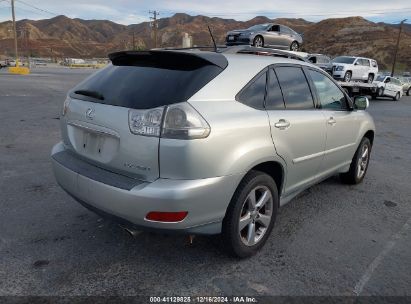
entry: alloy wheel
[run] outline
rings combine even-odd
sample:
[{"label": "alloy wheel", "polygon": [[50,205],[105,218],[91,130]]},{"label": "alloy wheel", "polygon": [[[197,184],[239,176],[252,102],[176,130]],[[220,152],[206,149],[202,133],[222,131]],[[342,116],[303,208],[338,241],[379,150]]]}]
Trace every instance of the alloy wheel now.
[{"label": "alloy wheel", "polygon": [[298,43],[294,42],[291,44],[291,50],[294,51],[298,51]]},{"label": "alloy wheel", "polygon": [[369,153],[369,147],[366,145],[364,145],[361,150],[361,154],[358,160],[357,167],[357,178],[359,179],[363,177],[366,171],[368,165]]},{"label": "alloy wheel", "polygon": [[257,186],[250,191],[243,204],[239,220],[239,233],[241,241],[247,246],[252,246],[260,242],[269,227],[273,213],[273,199],[272,194],[269,188],[265,186]]},{"label": "alloy wheel", "polygon": [[351,78],[351,75],[348,71],[345,75],[344,80],[346,82],[350,82]]},{"label": "alloy wheel", "polygon": [[256,37],[255,40],[254,44],[256,48],[257,47],[263,47],[263,41],[261,37]]}]

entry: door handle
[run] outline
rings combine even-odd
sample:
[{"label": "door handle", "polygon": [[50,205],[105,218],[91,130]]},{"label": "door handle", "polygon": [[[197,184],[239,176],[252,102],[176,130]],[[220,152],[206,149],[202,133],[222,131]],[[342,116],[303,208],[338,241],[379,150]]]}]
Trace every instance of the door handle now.
[{"label": "door handle", "polygon": [[330,117],[328,121],[327,122],[329,125],[333,126],[338,122],[333,118],[335,117]]},{"label": "door handle", "polygon": [[277,123],[274,124],[275,127],[280,129],[281,130],[287,129],[290,125],[290,122],[284,119],[280,119]]}]

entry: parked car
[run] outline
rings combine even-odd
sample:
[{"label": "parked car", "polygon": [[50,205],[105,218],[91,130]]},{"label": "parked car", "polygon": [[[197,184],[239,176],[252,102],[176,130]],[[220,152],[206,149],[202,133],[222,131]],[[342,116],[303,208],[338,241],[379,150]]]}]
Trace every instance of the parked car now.
[{"label": "parked car", "polygon": [[378,72],[378,66],[377,61],[368,58],[345,56],[341,56],[333,59],[332,62],[332,76],[337,79],[342,80],[346,82],[350,82],[351,80],[364,81],[368,83],[372,83]]},{"label": "parked car", "polygon": [[402,76],[404,77],[400,77],[399,79],[402,85],[403,91],[403,93],[410,97],[411,93],[411,77],[410,77]]},{"label": "parked car", "polygon": [[403,93],[403,89],[402,84],[399,79],[390,76],[378,75],[374,82],[378,88],[377,93],[374,97],[373,95],[374,98],[379,97],[392,97],[394,101],[397,101],[402,97]]},{"label": "parked car", "polygon": [[331,58],[325,55],[321,54],[307,54],[306,59],[310,62],[317,66],[326,71],[330,64],[331,60]]},{"label": "parked car", "polygon": [[286,26],[278,24],[267,23],[263,24],[255,25],[247,29],[230,31],[226,36],[226,43],[228,46],[245,44],[246,45],[252,45],[258,47],[270,47],[295,51],[298,51],[303,42],[302,36],[290,28]]},{"label": "parked car", "polygon": [[109,55],[112,63],[72,89],[64,102],[60,121],[63,140],[54,146],[51,153],[54,174],[60,186],[83,205],[98,213],[115,219],[128,229],[170,231],[191,234],[223,234],[224,246],[232,253],[240,257],[252,255],[264,245],[273,227],[279,208],[305,189],[335,174],[339,174],[345,183],[356,184],[362,181],[367,171],[374,135],[374,121],[366,111],[368,100],[364,97],[357,97],[352,101],[341,87],[326,73],[312,64],[297,60],[280,57],[193,51],[152,50],[148,52],[120,52]]},{"label": "parked car", "polygon": [[3,60],[4,61],[0,61],[0,69],[6,67],[7,67],[7,63]]}]

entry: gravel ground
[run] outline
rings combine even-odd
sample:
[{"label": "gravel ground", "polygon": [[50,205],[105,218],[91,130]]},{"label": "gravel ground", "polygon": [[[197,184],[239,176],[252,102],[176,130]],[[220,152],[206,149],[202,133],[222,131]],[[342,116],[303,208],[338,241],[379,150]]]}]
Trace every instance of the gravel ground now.
[{"label": "gravel ground", "polygon": [[0,295],[332,295],[411,295],[411,97],[405,97],[399,102],[383,99],[371,102],[370,111],[375,119],[377,130],[370,167],[364,182],[356,186],[342,185],[336,176],[309,189],[281,209],[275,228],[265,247],[254,257],[244,260],[229,258],[220,249],[221,243],[217,237],[197,237],[191,246],[187,237],[143,233],[132,238],[116,225],[100,218],[82,207],[61,190],[55,181],[51,169],[49,153],[52,147],[59,139],[59,113],[67,90],[90,74],[93,70],[73,70],[58,68],[37,68],[29,76],[11,76],[0,70]]}]

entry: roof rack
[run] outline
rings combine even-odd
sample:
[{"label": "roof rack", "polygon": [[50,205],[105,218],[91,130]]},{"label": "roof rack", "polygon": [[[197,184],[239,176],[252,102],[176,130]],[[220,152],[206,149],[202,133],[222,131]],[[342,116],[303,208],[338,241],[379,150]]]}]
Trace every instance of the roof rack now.
[{"label": "roof rack", "polygon": [[298,55],[289,51],[282,50],[269,48],[255,47],[246,45],[244,46],[235,46],[229,47],[221,51],[222,52],[228,54],[250,54],[268,56],[282,57],[301,61],[307,62],[307,60],[301,56]]},{"label": "roof rack", "polygon": [[[234,54],[250,54],[266,56],[271,56],[287,58],[301,61],[308,62],[305,58],[301,56],[290,51],[268,48],[260,47],[256,47],[248,45],[231,46],[221,45],[217,45],[217,53]],[[210,49],[215,50],[214,46],[196,46],[192,47],[182,48],[172,47],[160,48],[152,49],[152,51],[188,51],[192,50],[195,51],[199,51],[202,49]]]},{"label": "roof rack", "polygon": [[[195,46],[191,47],[174,47],[156,48],[150,50],[197,50],[206,49],[210,49],[214,50],[216,48],[213,46]],[[228,47],[225,45],[217,45],[217,49],[226,48]]]}]

